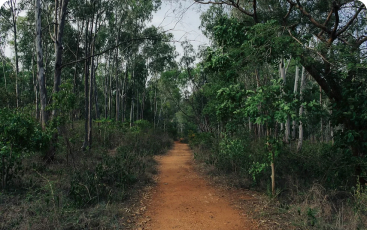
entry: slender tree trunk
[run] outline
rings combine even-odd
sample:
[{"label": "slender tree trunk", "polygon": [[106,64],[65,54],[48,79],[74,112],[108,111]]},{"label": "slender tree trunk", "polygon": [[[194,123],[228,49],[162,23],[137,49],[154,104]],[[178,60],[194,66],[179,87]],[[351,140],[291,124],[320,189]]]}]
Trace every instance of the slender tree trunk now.
[{"label": "slender tree trunk", "polygon": [[[295,84],[294,85],[294,93],[295,95],[298,91],[298,87],[299,75],[299,68],[300,67],[296,66]],[[292,122],[292,139],[295,140],[296,136],[296,122],[294,119]]]},{"label": "slender tree trunk", "polygon": [[271,173],[272,189],[272,194],[274,197],[275,193],[275,187],[276,189],[275,180],[275,166],[274,161],[275,155],[274,157],[274,152],[272,152],[272,158],[271,167],[272,175]]},{"label": "slender tree trunk", "polygon": [[[111,120],[112,118],[112,77],[111,70],[109,70],[109,116]],[[114,61],[112,65],[112,71],[114,68]]]},{"label": "slender tree trunk", "polygon": [[134,115],[134,95],[135,79],[135,69],[134,71],[135,65],[133,65],[132,76],[132,89],[131,102],[130,117],[130,127],[132,127]]},{"label": "slender tree trunk", "polygon": [[125,121],[125,115],[126,117],[125,113],[126,105],[125,106],[126,100],[126,83],[128,79],[128,63],[126,63],[126,68],[124,80],[122,88],[122,118],[121,120],[123,124]]},{"label": "slender tree trunk", "polygon": [[90,75],[89,84],[89,93],[88,98],[89,96],[88,103],[89,101],[88,110],[88,145],[90,150],[92,146],[92,120],[93,100],[93,89],[94,83],[93,85],[94,65],[94,57],[93,57],[95,49],[94,44],[95,44],[94,27],[94,15],[92,19],[92,20],[90,33],[92,38],[92,40],[90,44],[91,57],[90,60],[90,72],[89,77]]},{"label": "slender tree trunk", "polygon": [[97,58],[97,63],[95,68],[94,71],[93,77],[94,81],[93,80],[94,87],[94,91],[95,105],[96,119],[99,120],[100,118],[99,108],[98,103],[98,91],[96,81],[96,75],[95,73],[98,68],[99,63],[98,56]]},{"label": "slender tree trunk", "polygon": [[47,114],[46,108],[47,106],[47,91],[45,81],[45,75],[43,59],[42,38],[41,16],[41,7],[40,0],[35,0],[35,9],[36,31],[36,44],[37,62],[38,78],[40,94],[41,112],[41,122],[43,130],[45,130],[48,119]]},{"label": "slender tree trunk", "polygon": [[[303,123],[301,119],[299,122],[299,137],[298,142],[297,151],[300,151],[302,147],[303,141]],[[305,69],[303,66],[302,70],[300,86],[300,99],[301,103],[303,99],[303,91],[305,87],[306,82],[305,81]],[[299,118],[302,119],[303,113],[303,105],[301,104],[299,111]]]},{"label": "slender tree trunk", "polygon": [[[75,68],[74,72],[73,85],[73,89],[75,96],[78,93],[77,86],[78,67],[78,63],[75,63],[74,69]],[[77,47],[75,60],[77,61],[79,57],[79,49],[80,37],[78,34],[77,43]],[[85,30],[84,29],[83,26],[84,28],[84,23],[82,23],[82,26],[81,31]],[[79,23],[77,23],[77,29],[79,32]]]},{"label": "slender tree trunk", "polygon": [[5,87],[5,91],[7,94],[7,80],[5,70],[5,62],[3,57],[2,61],[3,73]]},{"label": "slender tree trunk", "polygon": [[[284,61],[282,57],[280,64],[279,65],[279,69],[280,77],[283,81],[283,84],[285,84],[286,77],[285,74]],[[281,129],[279,130],[283,131],[284,129],[284,123],[281,123]]]},{"label": "slender tree trunk", "polygon": [[36,112],[35,110],[36,115],[35,117],[38,121],[39,119],[39,108],[38,91],[38,80],[36,79],[34,67],[34,57],[32,57],[32,71],[33,85],[35,97],[35,101],[36,109],[35,107]]},{"label": "slender tree trunk", "polygon": [[16,1],[12,0],[10,0],[11,9],[13,28],[13,37],[15,56],[15,65],[16,69],[15,74],[15,82],[16,100],[16,105],[18,109],[19,107],[19,101],[20,99],[18,82],[19,74],[19,63],[18,52],[17,33],[17,24],[16,5],[15,7]]},{"label": "slender tree trunk", "polygon": [[[119,50],[117,47],[115,57],[115,69],[116,87],[116,121],[119,121],[120,115],[120,100],[119,102],[120,94],[120,86],[118,74],[118,58]],[[120,35],[120,31],[119,29],[117,38],[116,43],[117,46],[119,39]]]},{"label": "slender tree trunk", "polygon": [[[55,59],[56,57],[55,63],[54,84],[54,90],[53,88],[54,93],[55,93],[59,92],[61,81],[62,61],[63,48],[62,43],[63,36],[67,11],[67,7],[69,0],[63,0],[60,3],[61,6],[62,4],[60,17],[58,21],[55,22],[59,25],[57,25],[57,35],[55,32]],[[54,119],[57,115],[56,114],[56,110],[55,108],[52,112],[52,116]],[[56,18],[57,20],[57,16],[55,16]]]},{"label": "slender tree trunk", "polygon": [[[331,121],[329,121],[330,133],[330,134],[332,145],[334,145],[334,132],[333,128],[331,124]],[[330,115],[332,115],[332,109],[330,112]]]},{"label": "slender tree trunk", "polygon": [[115,110],[116,118],[115,116],[116,121],[119,121],[120,113],[120,103],[119,99],[120,97],[120,92],[119,79],[116,74],[115,78],[116,76],[116,96],[115,94],[116,98],[115,103],[116,104],[115,108],[116,106],[116,112]]},{"label": "slender tree trunk", "polygon": [[104,116],[106,120],[108,116],[108,94],[109,90],[108,86],[109,76],[110,60],[110,57],[111,51],[110,51],[107,57],[108,57],[108,69],[107,66],[107,60],[106,58],[105,71],[105,86],[104,90],[105,91],[104,93],[105,99],[104,103],[105,105],[104,112]]},{"label": "slender tree trunk", "polygon": [[[280,71],[281,77],[283,81],[283,94],[285,94],[284,87],[285,87],[286,77],[286,70],[284,64],[284,59],[281,59],[280,67]],[[285,126],[285,132],[284,139],[285,143],[289,143],[290,129],[290,117],[288,114]],[[283,126],[283,124],[280,125]],[[282,128],[283,130],[283,127]]]},{"label": "slender tree trunk", "polygon": [[[323,124],[323,119],[321,116],[320,125],[320,134],[321,136],[320,141],[322,142],[324,141],[324,137]],[[320,107],[322,107],[322,89],[320,85],[320,94],[319,92],[320,96],[319,94],[320,100],[319,98]]]},{"label": "slender tree trunk", "polygon": [[[3,66],[2,64],[3,71],[4,83],[6,96],[7,94],[7,81],[5,69],[5,64],[4,57],[2,58],[2,62]],[[9,109],[9,101],[10,100],[6,99],[7,106]]]},{"label": "slender tree trunk", "polygon": [[154,93],[154,105],[153,103],[154,109],[154,130],[156,127],[156,121],[157,105],[157,78],[156,80],[154,90],[155,90]]},{"label": "slender tree trunk", "polygon": [[[85,61],[85,65],[84,70],[85,72],[84,81],[85,105],[85,133],[84,142],[82,147],[83,151],[85,151],[89,145],[88,140],[89,140],[88,136],[89,124],[89,96],[88,98],[89,92],[89,59],[86,59]],[[89,56],[88,41],[88,36],[89,18],[86,23],[85,34],[85,52],[86,56]]]},{"label": "slender tree trunk", "polygon": [[139,120],[139,90],[137,86],[136,89],[137,87],[136,92],[136,97],[135,95],[136,103],[136,107],[135,105],[136,109],[136,120]]},{"label": "slender tree trunk", "polygon": [[252,130],[252,124],[250,116],[248,119],[249,130],[250,134]]},{"label": "slender tree trunk", "polygon": [[145,105],[145,101],[146,87],[144,87],[144,90],[142,95],[141,110],[141,118],[143,121],[144,117],[144,113]]}]

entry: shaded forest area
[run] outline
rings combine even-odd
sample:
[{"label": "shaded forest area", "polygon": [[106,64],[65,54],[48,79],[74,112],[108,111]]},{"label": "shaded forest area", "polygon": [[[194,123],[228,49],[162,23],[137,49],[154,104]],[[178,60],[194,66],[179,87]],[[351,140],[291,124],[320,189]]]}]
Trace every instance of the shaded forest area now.
[{"label": "shaded forest area", "polygon": [[[367,85],[366,78],[367,20],[366,7],[359,1],[341,0],[313,1],[291,0],[237,0],[190,1],[200,4],[210,4],[210,8],[201,15],[201,29],[211,44],[195,49],[189,40],[181,42],[184,53],[178,58],[173,35],[158,27],[148,26],[154,14],[165,1],[155,0],[84,0],[80,1],[58,0],[52,1],[7,0],[0,10],[0,204],[0,229],[41,229],[124,228],[130,224],[134,197],[148,183],[156,172],[153,156],[164,153],[172,144],[173,139],[187,141],[193,150],[196,161],[206,164],[212,176],[226,175],[228,185],[262,191],[268,198],[266,205],[273,209],[262,208],[262,215],[269,216],[285,215],[297,229],[366,229],[367,203]],[[5,50],[11,50],[12,55],[7,55]]]}]

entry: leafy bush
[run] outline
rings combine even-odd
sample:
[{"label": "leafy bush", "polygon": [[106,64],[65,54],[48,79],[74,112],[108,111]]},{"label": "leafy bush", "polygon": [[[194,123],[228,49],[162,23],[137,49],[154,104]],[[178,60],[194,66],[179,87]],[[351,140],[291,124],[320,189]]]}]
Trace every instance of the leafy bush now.
[{"label": "leafy bush", "polygon": [[[329,189],[338,189],[347,190],[354,184],[353,176],[354,168],[351,160],[352,158],[351,153],[349,156],[341,149],[336,148],[330,144],[322,143],[316,144],[305,141],[301,151],[297,152],[290,148],[284,147],[278,159],[277,175],[284,180],[280,181],[286,182],[290,175],[295,178],[305,187],[309,187],[315,182],[321,183],[325,187]],[[283,186],[290,186],[283,183]]]},{"label": "leafy bush", "polygon": [[189,131],[188,137],[189,139],[189,144],[192,148],[195,147],[202,149],[210,149],[212,146],[213,142],[213,138],[211,134],[209,133],[204,132],[200,133],[194,133],[193,131]]},{"label": "leafy bush", "polygon": [[219,152],[217,158],[216,164],[215,164],[218,168],[228,172],[234,171],[235,173],[244,171],[248,171],[250,163],[251,163],[250,156],[246,151],[247,147],[247,143],[245,140],[228,138],[228,136],[224,136],[224,138],[220,141],[219,146]]},{"label": "leafy bush", "polygon": [[25,157],[30,155],[36,151],[38,151],[46,149],[49,143],[49,135],[48,135],[40,129],[39,125],[33,120],[21,113],[14,113],[7,110],[0,110],[0,157],[1,155],[0,165],[1,171],[0,171],[2,186],[4,189],[8,183],[18,176],[19,176],[22,171],[22,159]]}]

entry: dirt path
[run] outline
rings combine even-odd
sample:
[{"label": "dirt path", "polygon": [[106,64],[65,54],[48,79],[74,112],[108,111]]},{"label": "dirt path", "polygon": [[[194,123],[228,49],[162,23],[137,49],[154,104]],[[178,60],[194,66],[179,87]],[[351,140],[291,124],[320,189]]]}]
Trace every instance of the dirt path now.
[{"label": "dirt path", "polygon": [[214,188],[208,185],[206,181],[197,174],[193,169],[193,157],[192,153],[187,145],[182,143],[176,142],[174,147],[167,155],[158,157],[159,167],[159,178],[157,187],[154,189],[151,201],[145,214],[147,221],[142,229],[163,230],[167,229],[200,230],[208,229],[213,230],[234,230],[239,229],[244,230],[251,229],[251,222],[242,215],[239,210],[232,208],[229,203],[223,195],[219,195]]}]

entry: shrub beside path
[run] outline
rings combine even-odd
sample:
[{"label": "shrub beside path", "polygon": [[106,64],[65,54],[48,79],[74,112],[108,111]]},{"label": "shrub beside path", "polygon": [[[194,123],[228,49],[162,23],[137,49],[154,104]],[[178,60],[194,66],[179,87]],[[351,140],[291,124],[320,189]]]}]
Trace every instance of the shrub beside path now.
[{"label": "shrub beside path", "polygon": [[166,155],[158,157],[159,167],[159,177],[157,186],[153,190],[150,202],[144,215],[146,219],[140,229],[148,230],[149,229],[155,230],[176,229],[216,230],[222,229],[235,230],[239,229],[244,230],[255,229],[251,223],[251,220],[241,213],[241,211],[233,208],[223,195],[221,195],[201,177],[193,170],[193,155],[187,144],[176,142],[173,149]]}]

